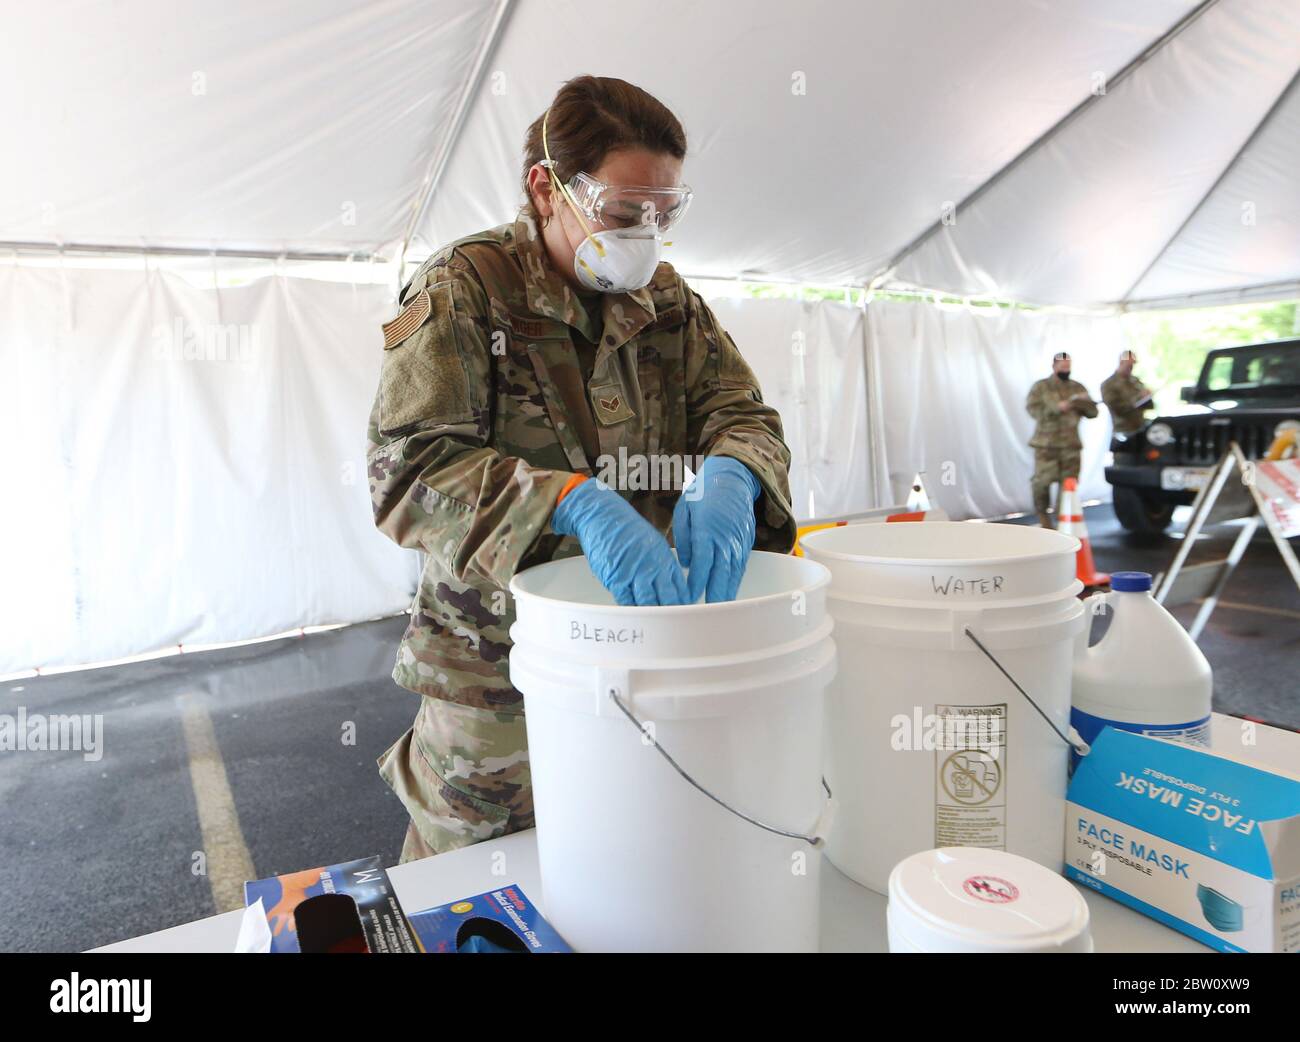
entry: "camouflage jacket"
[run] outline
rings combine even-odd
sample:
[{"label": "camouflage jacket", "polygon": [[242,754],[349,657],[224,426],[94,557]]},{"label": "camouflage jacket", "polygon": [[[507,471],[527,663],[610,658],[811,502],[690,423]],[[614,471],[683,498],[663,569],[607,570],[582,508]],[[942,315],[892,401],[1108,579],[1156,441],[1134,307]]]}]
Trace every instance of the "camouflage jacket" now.
[{"label": "camouflage jacket", "polygon": [[[509,683],[509,629],[515,614],[507,583],[521,568],[582,552],[575,538],[556,535],[549,524],[557,494],[575,472],[593,473],[615,488],[658,529],[668,535],[683,463],[697,469],[696,456],[721,455],[744,461],[763,486],[756,508],[758,549],[787,552],[796,536],[788,488],[789,454],[778,413],[763,402],[756,378],[708,307],[665,262],[647,288],[603,297],[600,329],[550,263],[533,220],[525,213],[513,223],[453,243],[430,258],[402,291],[400,314],[386,325],[381,379],[369,426],[368,479],[377,527],[399,544],[424,551],[425,563],[410,623],[399,650],[393,679],[412,691],[482,708],[522,713],[522,697]],[[561,367],[579,365],[570,327],[599,344],[587,388],[602,452],[593,469],[551,376]]]},{"label": "camouflage jacket", "polygon": [[[1056,449],[1080,449],[1082,444],[1078,432],[1079,416],[1094,418],[1098,415],[1097,407],[1082,384],[1073,380],[1062,380],[1053,375],[1038,381],[1031,387],[1026,402],[1026,410],[1036,421],[1035,431],[1028,444],[1033,448]],[[1076,406],[1063,412],[1059,408],[1058,402],[1073,398]]]},{"label": "camouflage jacket", "polygon": [[1136,403],[1150,398],[1150,393],[1141,380],[1132,375],[1126,376],[1116,371],[1101,384],[1102,399],[1112,414],[1114,430],[1120,433],[1131,433],[1140,429],[1143,423],[1143,413],[1152,406],[1149,401],[1140,407]]}]

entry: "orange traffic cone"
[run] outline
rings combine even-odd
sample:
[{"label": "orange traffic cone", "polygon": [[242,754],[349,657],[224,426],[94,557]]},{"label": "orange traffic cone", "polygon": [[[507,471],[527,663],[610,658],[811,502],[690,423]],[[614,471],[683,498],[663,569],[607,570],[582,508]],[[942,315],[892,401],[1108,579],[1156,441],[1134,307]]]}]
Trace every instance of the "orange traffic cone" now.
[{"label": "orange traffic cone", "polygon": [[1075,536],[1081,542],[1077,555],[1076,575],[1085,588],[1106,585],[1110,582],[1110,575],[1096,571],[1085,521],[1078,501],[1077,480],[1072,477],[1063,480],[1058,503],[1058,519],[1057,530],[1063,534]]},{"label": "orange traffic cone", "polygon": [[932,508],[924,510],[909,511],[890,515],[885,518],[886,523],[899,522],[944,521],[950,520],[949,515],[943,509]]}]

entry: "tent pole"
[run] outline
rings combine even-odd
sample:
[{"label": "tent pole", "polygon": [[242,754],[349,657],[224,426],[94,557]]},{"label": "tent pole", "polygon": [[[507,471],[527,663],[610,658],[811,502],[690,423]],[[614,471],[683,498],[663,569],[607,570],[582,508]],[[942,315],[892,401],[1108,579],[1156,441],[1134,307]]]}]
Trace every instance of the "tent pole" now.
[{"label": "tent pole", "polygon": [[450,128],[435,151],[420,189],[412,203],[411,217],[405,230],[398,256],[399,270],[399,282],[404,279],[405,258],[411,242],[448,164],[453,150],[463,131],[469,113],[483,79],[488,63],[502,36],[512,10],[514,0],[499,0],[493,19],[457,103]]},{"label": "tent pole", "polygon": [[1126,313],[1219,306],[1229,306],[1255,301],[1286,300],[1300,297],[1300,281],[1290,280],[1281,282],[1215,290],[1210,290],[1176,296],[1125,301],[1119,307]]},{"label": "tent pole", "polygon": [[317,261],[371,261],[382,258],[379,254],[365,250],[276,250],[164,246],[79,243],[65,244],[35,241],[0,241],[0,251],[17,254],[28,253],[71,253],[95,255],[163,256],[260,260]]},{"label": "tent pole", "polygon": [[1238,163],[1244,154],[1257,139],[1295,90],[1300,80],[1299,68],[1287,84],[1200,199],[1123,295],[1120,301],[1127,302],[1149,274],[1182,234]]},{"label": "tent pole", "polygon": [[[1104,95],[1090,94],[984,182],[960,201],[956,208],[958,214],[985,194],[1065,127],[1089,109]],[[1200,4],[1183,17],[1107,82],[1107,91],[1117,86],[1160,51],[1218,2],[1218,0],[1203,0]],[[936,221],[894,255],[869,282],[877,287],[896,270],[899,264],[943,228],[944,224],[942,219]]]}]

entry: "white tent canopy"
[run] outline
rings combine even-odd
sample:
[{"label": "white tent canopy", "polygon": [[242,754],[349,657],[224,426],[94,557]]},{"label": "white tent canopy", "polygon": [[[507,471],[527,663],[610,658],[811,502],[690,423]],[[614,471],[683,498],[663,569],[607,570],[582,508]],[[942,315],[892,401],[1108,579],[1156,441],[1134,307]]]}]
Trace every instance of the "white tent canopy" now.
[{"label": "white tent canopy", "polygon": [[0,169],[0,242],[266,254],[421,254],[450,239],[506,220],[520,201],[519,153],[524,129],[567,77],[584,72],[618,75],[652,90],[684,118],[691,144],[685,174],[698,198],[670,256],[687,275],[922,287],[1038,303],[1168,302],[1199,294],[1293,293],[1300,280],[1300,7],[1290,0],[1078,0],[1047,4],[1015,0],[873,0],[869,3],[637,0],[597,6],[564,0],[316,0],[272,5],[236,0],[218,5],[140,0],[128,5],[47,3],[10,14],[0,48],[4,126],[13,140],[37,143]]},{"label": "white tent canopy", "polygon": [[[825,517],[900,501],[918,470],[926,472],[932,500],[956,517],[989,517],[1030,508],[1027,391],[1059,349],[1074,353],[1076,374],[1095,392],[1126,340],[1116,303],[1132,306],[1300,293],[1300,7],[1295,0],[803,0],[627,0],[601,5],[565,0],[133,0],[129,3],[54,1],[12,7],[0,36],[0,119],[12,146],[0,168],[0,486],[27,508],[0,515],[0,675],[363,619],[407,608],[418,577],[414,559],[373,531],[363,437],[401,266],[462,235],[509,220],[519,204],[523,132],[565,80],[585,72],[621,77],[651,90],[684,119],[690,144],[685,176],[698,195],[668,254],[683,275],[935,290],[954,296],[1084,307],[1024,308],[867,293],[841,300],[753,299],[733,284],[697,283],[754,368],[785,426],[796,515]],[[1083,495],[1104,496],[1109,420],[1084,423]],[[375,261],[379,276],[348,284],[320,259]],[[247,264],[239,258],[301,259],[302,265]]]}]

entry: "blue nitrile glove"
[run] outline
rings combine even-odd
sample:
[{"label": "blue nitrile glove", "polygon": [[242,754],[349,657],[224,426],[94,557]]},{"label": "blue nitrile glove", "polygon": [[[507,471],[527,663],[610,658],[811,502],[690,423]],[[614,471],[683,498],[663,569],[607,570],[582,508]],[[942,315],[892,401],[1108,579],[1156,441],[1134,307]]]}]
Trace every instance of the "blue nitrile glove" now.
[{"label": "blue nitrile glove", "polygon": [[742,463],[731,457],[709,456],[703,463],[699,472],[679,499],[674,509],[672,524],[678,560],[689,570],[689,603],[695,603],[704,592],[709,603],[734,600],[757,534],[754,503],[762,491],[758,478]]},{"label": "blue nitrile glove", "polygon": [[622,497],[595,479],[587,479],[563,497],[552,515],[551,526],[556,533],[577,536],[593,572],[621,605],[677,605],[687,603],[687,586],[685,576],[665,538]]}]

